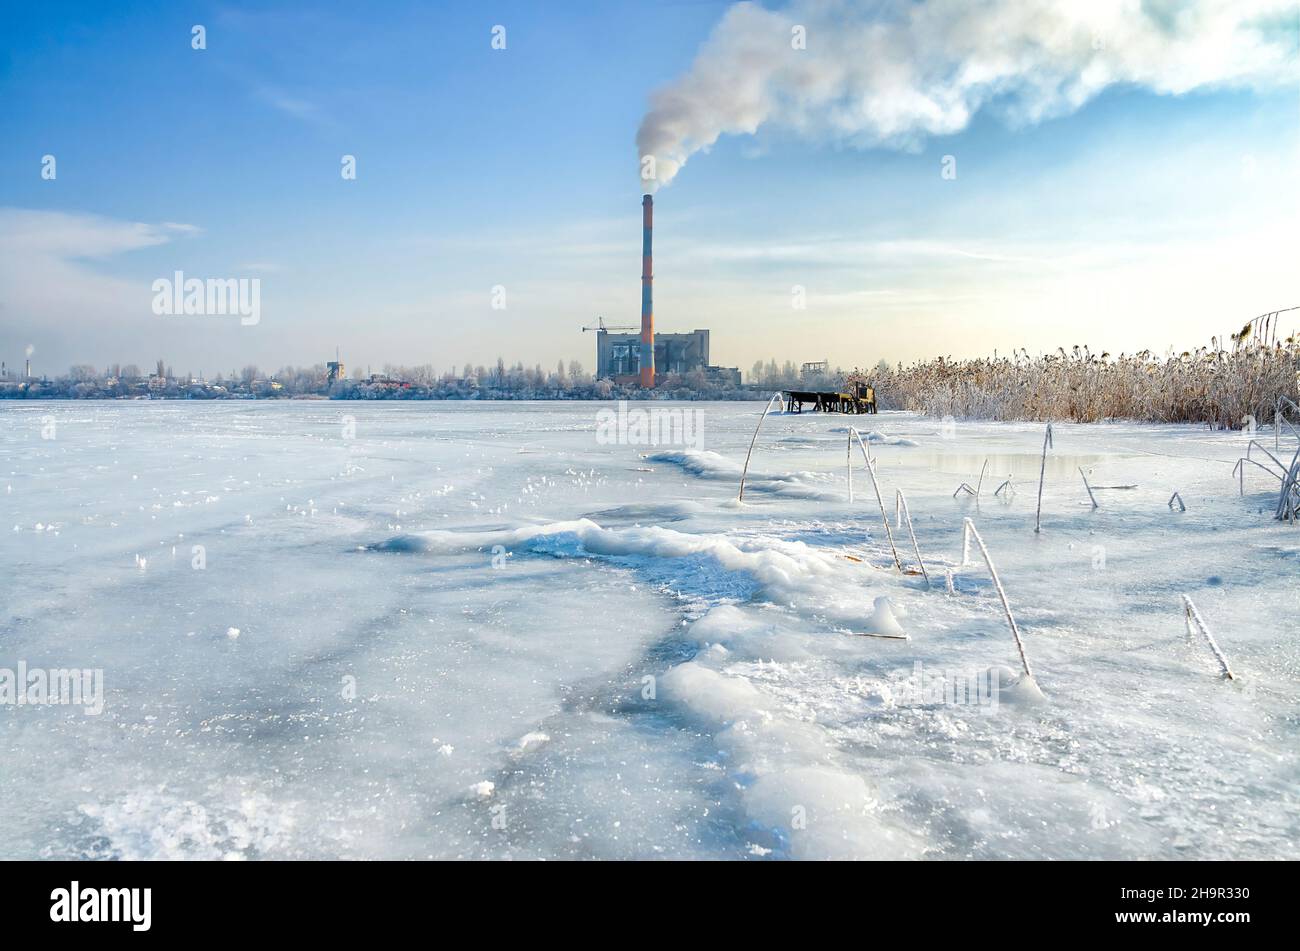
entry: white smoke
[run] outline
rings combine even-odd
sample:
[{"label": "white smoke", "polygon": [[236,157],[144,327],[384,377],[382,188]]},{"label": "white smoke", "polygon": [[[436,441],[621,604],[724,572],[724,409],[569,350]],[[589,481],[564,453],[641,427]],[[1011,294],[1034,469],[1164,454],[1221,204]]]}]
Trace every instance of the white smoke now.
[{"label": "white smoke", "polygon": [[997,110],[1010,125],[1025,125],[1074,111],[1112,84],[1132,84],[1163,94],[1180,94],[1211,85],[1270,87],[1299,80],[1296,0],[876,0],[797,0],[778,12],[745,1],[732,6],[711,33],[686,75],[654,93],[636,138],[645,179],[647,155],[655,157],[650,189],[670,182],[693,153],[711,147],[722,134],[752,134],[769,122],[805,137],[868,147],[916,148],[926,136],[958,133],[982,107]]},{"label": "white smoke", "polygon": [[34,345],[28,344],[25,349],[25,357],[30,358],[34,353],[35,349]]}]

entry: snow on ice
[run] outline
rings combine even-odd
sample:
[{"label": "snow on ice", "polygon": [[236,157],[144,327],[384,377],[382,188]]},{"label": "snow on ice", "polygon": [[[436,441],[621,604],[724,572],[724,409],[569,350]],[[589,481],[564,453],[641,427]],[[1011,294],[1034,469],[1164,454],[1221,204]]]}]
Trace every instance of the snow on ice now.
[{"label": "snow on ice", "polygon": [[[884,498],[904,489],[931,585],[919,575],[905,524],[891,526],[906,573],[896,571],[873,492],[847,502],[843,417],[772,414],[756,445],[744,505],[735,504],[738,475],[762,404],[702,404],[705,446],[653,448],[596,440],[598,404],[347,404],[348,439],[335,403],[289,402],[0,406],[5,518],[0,667],[104,669],[104,713],[92,718],[62,706],[0,706],[2,858],[590,857],[813,858],[1278,858],[1300,835],[1296,686],[1300,678],[1300,535],[1271,517],[1277,493],[1261,471],[1232,475],[1248,437],[1187,426],[1056,424],[1046,463],[1041,534],[1034,530],[1043,427],[879,414],[868,437]],[[962,564],[962,519],[976,523],[996,564],[1035,676],[1026,678],[996,590],[981,559]],[[1237,676],[1227,681],[1204,640],[1188,636],[1182,596],[1192,599]],[[981,496],[952,493],[988,462]],[[58,416],[57,439],[39,438],[40,417]]]}]

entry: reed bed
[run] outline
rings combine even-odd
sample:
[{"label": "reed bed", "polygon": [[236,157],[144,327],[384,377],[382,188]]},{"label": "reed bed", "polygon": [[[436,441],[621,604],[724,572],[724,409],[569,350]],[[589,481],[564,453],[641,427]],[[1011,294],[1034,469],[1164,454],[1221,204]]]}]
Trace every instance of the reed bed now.
[{"label": "reed bed", "polygon": [[1158,358],[1149,351],[1131,355],[1093,354],[1084,346],[1032,358],[1024,349],[1009,357],[957,360],[942,357],[880,372],[872,378],[883,405],[929,415],[1006,420],[1095,422],[1108,419],[1204,423],[1220,429],[1272,423],[1278,411],[1291,418],[1300,418],[1296,405],[1300,400],[1300,339],[1290,338],[1273,344],[1238,342],[1231,351],[1215,346]]}]

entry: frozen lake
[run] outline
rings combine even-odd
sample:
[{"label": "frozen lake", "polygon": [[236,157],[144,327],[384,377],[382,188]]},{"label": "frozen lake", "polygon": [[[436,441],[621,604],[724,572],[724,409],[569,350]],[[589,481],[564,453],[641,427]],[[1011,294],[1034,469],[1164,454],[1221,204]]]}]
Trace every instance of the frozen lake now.
[{"label": "frozen lake", "polygon": [[[735,502],[739,471],[762,404],[653,404],[689,415],[691,445],[637,446],[604,427],[603,404],[278,402],[0,403],[1,669],[102,669],[103,713],[68,705],[0,703],[0,858],[1286,858],[1300,838],[1300,532],[1272,520],[1278,484],[1252,465],[1241,496],[1232,469],[1248,437],[1188,426],[1058,424],[1047,462],[1041,534],[1033,532],[1043,425],[938,421],[909,414],[770,416],[758,440],[743,507]],[[977,682],[991,668],[1021,665],[983,562],[961,566],[963,516],[976,522],[999,570],[1043,699],[1012,691],[964,697],[933,685]],[[931,584],[895,569],[869,478],[855,447],[855,503],[846,500],[847,426],[868,429],[892,529],[896,488],[905,490]],[[1191,595],[1238,677],[1225,681],[1205,641],[1186,636],[1181,595]],[[989,460],[979,499],[953,493]],[[917,565],[905,525],[893,533],[904,565]],[[1088,473],[1100,507],[1092,510],[1077,467]],[[1177,489],[1187,511],[1166,505]]]}]

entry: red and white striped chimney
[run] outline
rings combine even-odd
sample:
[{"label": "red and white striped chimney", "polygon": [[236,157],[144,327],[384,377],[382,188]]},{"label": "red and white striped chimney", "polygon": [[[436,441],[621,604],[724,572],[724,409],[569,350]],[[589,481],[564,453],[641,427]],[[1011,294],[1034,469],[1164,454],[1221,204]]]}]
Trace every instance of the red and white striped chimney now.
[{"label": "red and white striped chimney", "polygon": [[643,252],[642,295],[640,373],[640,385],[644,388],[653,388],[655,384],[653,307],[652,295],[653,275],[652,246],[653,210],[653,200],[651,195],[647,194],[643,198]]}]

